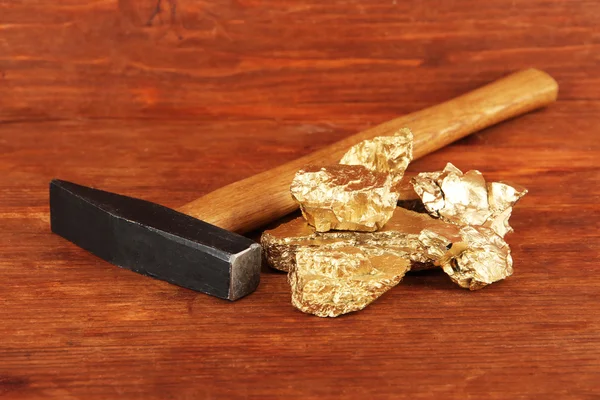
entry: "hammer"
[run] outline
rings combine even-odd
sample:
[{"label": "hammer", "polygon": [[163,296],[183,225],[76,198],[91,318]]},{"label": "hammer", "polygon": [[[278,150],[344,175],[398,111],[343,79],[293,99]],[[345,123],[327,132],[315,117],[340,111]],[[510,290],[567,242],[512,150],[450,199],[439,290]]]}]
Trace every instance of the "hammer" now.
[{"label": "hammer", "polygon": [[298,207],[289,193],[289,186],[295,173],[307,164],[336,164],[350,147],[364,140],[380,136],[392,135],[401,128],[410,127],[414,136],[414,159],[419,158],[465,136],[505,120],[547,105],[556,100],[558,89],[556,81],[543,71],[528,68],[441,104],[397,118],[347,138],[306,156],[259,174],[225,186],[181,207],[177,211],[146,201],[103,191],[60,180],[53,180],[50,185],[51,230],[98,256],[118,266],[181,286],[233,301],[253,292],[259,284],[261,260],[260,245],[240,234],[253,230],[294,211]]}]

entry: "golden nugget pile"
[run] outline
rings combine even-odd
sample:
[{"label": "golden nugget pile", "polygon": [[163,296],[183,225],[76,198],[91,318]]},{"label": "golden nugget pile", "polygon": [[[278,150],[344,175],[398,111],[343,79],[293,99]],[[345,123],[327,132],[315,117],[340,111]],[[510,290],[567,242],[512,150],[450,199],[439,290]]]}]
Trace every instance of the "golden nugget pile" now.
[{"label": "golden nugget pile", "polygon": [[404,172],[412,159],[412,133],[405,127],[394,135],[361,142],[350,149],[337,165],[304,168],[297,173],[291,184],[291,194],[298,203],[304,216],[282,222],[273,229],[265,231],[261,240],[267,262],[273,268],[287,272],[292,294],[292,304],[302,311],[322,317],[333,317],[362,309],[400,282],[409,270],[440,268],[460,287],[475,290],[510,276],[513,271],[510,250],[503,237],[512,230],[508,222],[514,204],[527,193],[527,189],[501,182],[486,182],[481,173],[475,170],[464,173],[449,162],[442,171],[418,173],[409,183],[419,197],[421,213],[397,206],[399,200]]}]

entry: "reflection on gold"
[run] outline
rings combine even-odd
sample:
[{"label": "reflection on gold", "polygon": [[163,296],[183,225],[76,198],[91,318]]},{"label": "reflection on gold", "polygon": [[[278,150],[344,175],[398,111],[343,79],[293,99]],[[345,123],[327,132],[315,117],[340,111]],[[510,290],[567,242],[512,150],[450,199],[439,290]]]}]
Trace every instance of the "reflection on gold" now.
[{"label": "reflection on gold", "polygon": [[365,140],[352,147],[341,159],[340,164],[355,165],[364,165],[368,170],[389,174],[392,178],[392,183],[393,187],[397,187],[402,179],[405,171],[412,159],[413,155],[413,136],[411,132],[408,128],[402,128],[394,136],[388,136],[376,137],[372,140]]},{"label": "reflection on gold", "polygon": [[301,311],[323,317],[334,317],[351,312],[361,310],[394,286],[398,284],[410,266],[410,261],[393,251],[374,247],[365,246],[358,248],[347,245],[343,244],[328,244],[315,247],[303,247],[296,254],[296,261],[289,273],[288,278],[292,291],[292,304]]},{"label": "reflection on gold", "polygon": [[517,201],[526,194],[527,190],[519,186],[500,182],[487,183],[479,171],[474,170],[464,173],[449,162],[442,171],[418,174],[412,180],[415,191],[421,199],[427,211],[433,216],[458,225],[486,226],[490,228],[502,237],[512,230],[508,223],[512,208]]},{"label": "reflection on gold", "polygon": [[314,226],[317,231],[324,232],[331,230],[374,231],[379,229],[391,218],[398,199],[398,193],[393,191],[391,177],[385,174],[369,170],[363,166],[357,165],[334,165],[325,167],[307,167],[299,171],[295,176],[291,185],[291,194],[300,206],[302,213],[310,225]]}]

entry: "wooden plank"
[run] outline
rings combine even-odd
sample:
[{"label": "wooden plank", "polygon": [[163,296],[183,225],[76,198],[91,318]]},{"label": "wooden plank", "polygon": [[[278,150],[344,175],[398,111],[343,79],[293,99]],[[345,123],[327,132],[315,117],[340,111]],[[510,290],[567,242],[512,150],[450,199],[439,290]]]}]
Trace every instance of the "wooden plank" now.
[{"label": "wooden plank", "polygon": [[[391,110],[394,114],[435,104],[514,71],[536,65],[550,72],[560,82],[562,100],[594,98],[600,39],[594,32],[600,21],[594,1],[578,1],[576,6],[564,2],[530,1],[494,0],[473,11],[466,0],[438,5],[385,1],[349,3],[339,0],[323,6],[320,1],[263,1],[215,2],[177,1],[177,16],[171,22],[167,0],[163,0],[165,11],[150,26],[146,24],[157,0],[90,1],[83,4],[64,0],[48,5],[43,2],[17,3],[6,0],[0,4],[0,83],[0,120],[88,117],[193,118],[268,118],[304,120],[345,113],[371,113],[373,108]],[[590,84],[581,86],[582,77]]]}]

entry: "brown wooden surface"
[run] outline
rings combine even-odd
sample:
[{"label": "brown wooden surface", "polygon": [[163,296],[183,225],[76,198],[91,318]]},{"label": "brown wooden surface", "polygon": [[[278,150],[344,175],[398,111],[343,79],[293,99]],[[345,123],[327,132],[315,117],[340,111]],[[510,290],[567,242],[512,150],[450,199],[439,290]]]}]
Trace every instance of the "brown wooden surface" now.
[{"label": "brown wooden surface", "polygon": [[[600,50],[600,5],[595,1],[492,0],[488,1],[333,1],[299,0],[175,1],[174,18],[167,0],[163,12],[147,24],[157,3],[153,0],[55,1],[0,0],[0,396],[4,398],[311,398],[598,398],[600,394],[600,225]],[[333,320],[301,314],[290,305],[285,275],[265,270],[257,292],[233,304],[125,271],[103,262],[48,231],[47,182],[55,176],[177,207],[223,185],[279,165],[393,117],[438,103],[512,72],[532,65],[547,71],[560,82],[559,102],[549,108],[484,131],[413,163],[411,171],[434,170],[451,161],[463,169],[478,168],[490,179],[514,180],[530,189],[510,220],[516,232],[508,237],[515,263],[515,276],[478,292],[461,291],[439,272],[414,274],[365,310]]]}]

